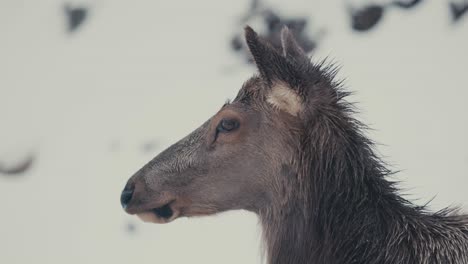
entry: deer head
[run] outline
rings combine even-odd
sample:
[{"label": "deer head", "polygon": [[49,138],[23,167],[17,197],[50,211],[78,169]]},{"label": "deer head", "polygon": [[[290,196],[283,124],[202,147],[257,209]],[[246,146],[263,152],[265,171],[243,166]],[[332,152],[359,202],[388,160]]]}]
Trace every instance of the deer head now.
[{"label": "deer head", "polygon": [[121,195],[121,203],[127,213],[137,215],[144,221],[159,223],[167,223],[179,217],[208,215],[230,210],[243,209],[258,213],[275,207],[279,207],[287,200],[290,187],[293,181],[291,174],[295,174],[301,159],[299,152],[305,124],[310,121],[310,113],[339,99],[336,89],[318,89],[331,86],[332,76],[318,66],[311,64],[309,59],[298,45],[287,27],[282,30],[282,50],[277,50],[257,35],[250,27],[246,27],[245,34],[247,43],[260,74],[249,79],[242,87],[237,96],[231,103],[227,103],[213,116],[193,132],[158,155],[130,178]]}]

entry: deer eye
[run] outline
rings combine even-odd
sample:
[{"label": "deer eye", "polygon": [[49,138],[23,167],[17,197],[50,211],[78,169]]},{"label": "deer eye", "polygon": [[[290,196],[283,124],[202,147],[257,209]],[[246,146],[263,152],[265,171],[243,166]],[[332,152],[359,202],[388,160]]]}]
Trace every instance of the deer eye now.
[{"label": "deer eye", "polygon": [[222,119],[218,125],[217,128],[217,132],[221,132],[223,133],[230,132],[235,130],[239,127],[239,123],[237,120],[231,119]]}]

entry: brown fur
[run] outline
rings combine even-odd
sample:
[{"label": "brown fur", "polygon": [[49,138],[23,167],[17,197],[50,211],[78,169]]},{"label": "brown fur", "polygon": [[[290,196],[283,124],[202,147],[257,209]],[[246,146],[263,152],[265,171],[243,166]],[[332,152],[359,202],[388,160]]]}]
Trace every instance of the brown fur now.
[{"label": "brown fur", "polygon": [[[202,126],[157,156],[133,176],[127,184],[122,201],[127,212],[133,214],[152,213],[156,222],[166,223],[182,216],[207,215],[229,210],[244,209],[258,214],[262,226],[267,257],[270,264],[335,263],[425,263],[468,263],[468,218],[449,209],[431,214],[422,207],[415,206],[400,196],[395,185],[387,176],[391,173],[374,152],[372,142],[362,133],[366,127],[353,118],[353,106],[343,99],[348,95],[334,79],[334,68],[310,62],[287,29],[282,32],[283,51],[278,51],[259,37],[252,29],[246,27],[246,40],[261,75],[246,82],[233,102],[226,105]],[[300,107],[291,112],[291,97],[279,105],[268,101],[277,86],[290,88],[290,93],[300,98]]]}]

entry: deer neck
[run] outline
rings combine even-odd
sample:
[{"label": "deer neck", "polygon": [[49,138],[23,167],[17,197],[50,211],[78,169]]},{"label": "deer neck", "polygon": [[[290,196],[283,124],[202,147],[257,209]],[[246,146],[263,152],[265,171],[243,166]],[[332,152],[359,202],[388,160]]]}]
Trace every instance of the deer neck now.
[{"label": "deer neck", "polygon": [[[429,214],[398,195],[397,188],[385,178],[390,173],[374,153],[370,142],[360,133],[359,129],[350,126],[336,131],[319,131],[317,127],[310,129],[311,133],[326,135],[331,138],[321,138],[314,135],[307,135],[296,158],[295,165],[284,166],[278,178],[283,179],[281,191],[277,192],[276,198],[269,208],[262,210],[259,215],[262,223],[268,264],[343,263],[431,263],[435,259],[441,260],[445,263],[465,263],[468,259],[468,218],[464,216],[450,216],[450,212]],[[315,122],[328,128],[333,126],[324,122]]]},{"label": "deer neck", "polygon": [[365,257],[366,249],[377,245],[388,230],[382,224],[392,225],[392,218],[382,219],[386,215],[391,216],[400,215],[405,208],[390,182],[385,180],[384,176],[389,173],[374,154],[372,147],[364,136],[354,129],[348,129],[348,134],[337,131],[317,131],[320,127],[311,129],[312,133],[321,133],[332,138],[317,137],[313,135],[307,135],[296,158],[300,162],[296,162],[297,166],[286,166],[289,170],[282,169],[280,178],[284,179],[283,185],[286,190],[278,194],[279,199],[273,203],[273,207],[263,210],[260,214],[267,256],[269,264],[306,263],[347,263],[343,261],[356,260],[350,254],[357,252],[363,255],[355,258]]}]

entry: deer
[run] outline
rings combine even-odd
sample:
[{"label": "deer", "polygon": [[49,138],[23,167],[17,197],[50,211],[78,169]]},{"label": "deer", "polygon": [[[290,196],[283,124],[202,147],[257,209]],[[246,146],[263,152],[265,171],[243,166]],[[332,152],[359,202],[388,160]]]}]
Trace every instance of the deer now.
[{"label": "deer", "polygon": [[126,213],[137,216],[145,222],[168,223],[180,217],[207,216],[231,210],[245,210],[257,214],[260,223],[267,264],[297,264],[314,263],[339,264],[362,263],[371,264],[410,263],[433,264],[437,263],[456,264],[468,263],[468,216],[455,207],[432,212],[425,206],[416,205],[402,196],[396,181],[389,179],[394,173],[378,154],[374,142],[366,136],[367,126],[355,118],[356,106],[346,100],[350,93],[337,78],[337,67],[325,60],[314,64],[297,43],[291,31],[286,27],[281,30],[281,48],[276,48],[260,36],[251,27],[245,26],[245,40],[259,72],[243,84],[234,100],[223,105],[220,110],[194,131],[156,156],[130,178],[121,194],[120,201]]}]

